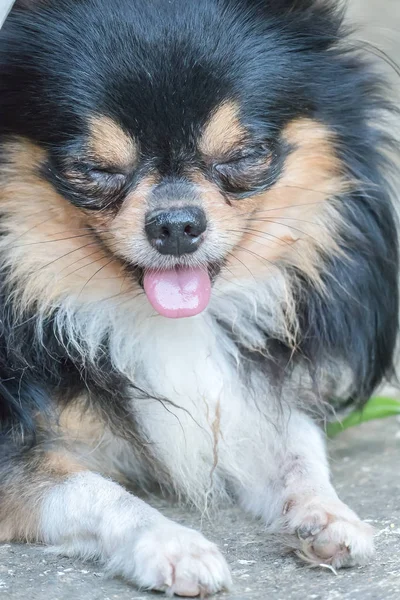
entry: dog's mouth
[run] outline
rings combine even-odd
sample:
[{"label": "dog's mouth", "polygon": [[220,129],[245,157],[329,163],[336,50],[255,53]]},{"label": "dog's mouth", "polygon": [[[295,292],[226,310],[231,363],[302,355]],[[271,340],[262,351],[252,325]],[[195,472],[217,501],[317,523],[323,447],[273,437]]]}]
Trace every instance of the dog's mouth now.
[{"label": "dog's mouth", "polygon": [[143,281],[143,287],[148,300],[157,313],[165,317],[172,318],[176,318],[191,317],[203,312],[209,303],[211,295],[211,277],[208,269],[204,267],[187,267],[179,266],[171,269],[161,270],[148,270],[144,272]]},{"label": "dog's mouth", "polygon": [[162,316],[175,319],[195,316],[206,310],[211,298],[212,284],[219,273],[222,265],[218,263],[211,263],[201,266],[188,266],[180,265],[166,269],[145,269],[135,266],[134,271],[136,276],[146,295],[149,302],[156,312]]},{"label": "dog's mouth", "polygon": [[[195,316],[203,312],[207,307],[211,298],[212,285],[225,263],[224,259],[196,264],[173,264],[167,268],[163,267],[147,267],[129,262],[125,259],[120,258],[127,273],[136,280],[143,289],[150,304],[159,315],[169,318],[176,319]],[[99,242],[105,247],[100,237]]]}]

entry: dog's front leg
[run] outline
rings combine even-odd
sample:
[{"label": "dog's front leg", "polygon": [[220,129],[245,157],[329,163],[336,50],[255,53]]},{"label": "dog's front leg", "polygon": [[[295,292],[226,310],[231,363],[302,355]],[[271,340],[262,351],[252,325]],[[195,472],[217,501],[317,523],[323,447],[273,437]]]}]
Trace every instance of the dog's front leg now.
[{"label": "dog's front leg", "polygon": [[[339,499],[330,481],[329,470],[323,438],[316,424],[305,415],[294,410],[283,419],[284,425],[273,427],[269,426],[268,436],[271,443],[262,461],[252,461],[258,468],[254,472],[253,485],[239,490],[239,495],[242,505],[255,515],[264,517],[271,532],[282,534],[282,541],[298,552],[303,559],[314,564],[329,564],[336,568],[367,562],[373,553],[373,528],[362,522],[354,512]],[[263,464],[265,479],[260,481],[260,468]]]},{"label": "dog's front leg", "polygon": [[173,522],[116,483],[97,474],[83,469],[63,453],[43,452],[34,449],[23,454],[17,453],[2,464],[0,472],[0,541],[27,540],[45,542],[62,555],[99,559],[111,574],[121,576],[145,589],[154,589],[177,595],[191,596],[214,593],[230,585],[230,574],[225,561],[216,546],[197,532]]}]

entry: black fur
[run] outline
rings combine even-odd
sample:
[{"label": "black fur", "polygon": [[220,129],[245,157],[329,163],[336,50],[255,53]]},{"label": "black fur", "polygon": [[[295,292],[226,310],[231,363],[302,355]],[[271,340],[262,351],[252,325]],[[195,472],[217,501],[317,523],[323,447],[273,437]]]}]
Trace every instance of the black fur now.
[{"label": "black fur", "polygon": [[[59,187],[75,204],[86,206],[90,200],[83,191],[69,197],[62,171],[72,152],[86,143],[88,115],[104,114],[114,118],[139,139],[142,151],[141,174],[155,165],[162,176],[182,175],[186,162],[204,169],[196,147],[196,137],[212,109],[226,99],[237,99],[243,111],[242,118],[258,143],[271,145],[277,158],[284,153],[279,133],[290,120],[304,116],[321,120],[335,133],[337,149],[349,177],[358,181],[357,190],[340,198],[343,217],[342,246],[345,256],[326,258],[322,276],[328,293],[322,294],[298,272],[291,274],[297,283],[297,299],[301,330],[295,355],[284,339],[273,344],[265,331],[266,345],[278,348],[286,370],[287,361],[305,361],[317,371],[321,361],[335,359],[348,366],[353,374],[352,399],[365,401],[391,368],[398,327],[398,263],[397,226],[389,196],[382,149],[388,142],[373,124],[379,111],[387,108],[380,83],[363,60],[342,48],[341,14],[332,3],[309,0],[160,0],[59,0],[52,2],[18,2],[0,34],[0,142],[19,134],[44,147],[50,153],[49,174],[58,178]],[[88,365],[81,356],[70,357],[56,340],[51,319],[46,325],[44,345],[35,338],[35,314],[27,315],[24,323],[16,326],[8,297],[13,291],[3,285],[0,303],[0,417],[4,431],[21,427],[28,435],[34,432],[34,413],[49,410],[49,398],[62,392],[64,399],[74,398],[79,390],[88,388],[99,406],[118,425],[125,422],[127,381],[113,372],[107,358],[107,339],[102,349],[102,363]],[[264,187],[272,181],[255,181],[255,187]],[[164,40],[162,45],[152,43],[159,38]]]}]

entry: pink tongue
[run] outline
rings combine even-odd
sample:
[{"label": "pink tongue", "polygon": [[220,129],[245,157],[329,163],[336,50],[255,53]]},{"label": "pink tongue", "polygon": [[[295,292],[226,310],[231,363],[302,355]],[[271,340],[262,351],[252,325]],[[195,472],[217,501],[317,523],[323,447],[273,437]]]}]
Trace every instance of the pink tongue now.
[{"label": "pink tongue", "polygon": [[202,268],[177,268],[163,271],[147,271],[144,276],[144,289],[148,299],[152,306],[160,315],[171,318],[191,317],[200,313],[206,308],[209,302],[211,293],[211,283],[210,278],[206,270]]}]

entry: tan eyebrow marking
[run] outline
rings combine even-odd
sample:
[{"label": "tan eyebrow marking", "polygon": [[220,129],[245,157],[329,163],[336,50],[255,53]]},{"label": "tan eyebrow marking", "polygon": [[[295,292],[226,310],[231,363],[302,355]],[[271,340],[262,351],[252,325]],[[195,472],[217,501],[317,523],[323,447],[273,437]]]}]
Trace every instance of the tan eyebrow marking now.
[{"label": "tan eyebrow marking", "polygon": [[239,119],[239,107],[235,102],[231,101],[222,104],[214,111],[204,129],[199,146],[201,152],[207,156],[220,156],[233,149],[241,143],[244,139],[246,132]]},{"label": "tan eyebrow marking", "polygon": [[107,165],[111,165],[127,167],[135,163],[138,155],[138,148],[135,140],[131,137],[111,118],[104,116],[97,116],[90,119],[90,127],[89,150],[93,155],[93,157]]}]

